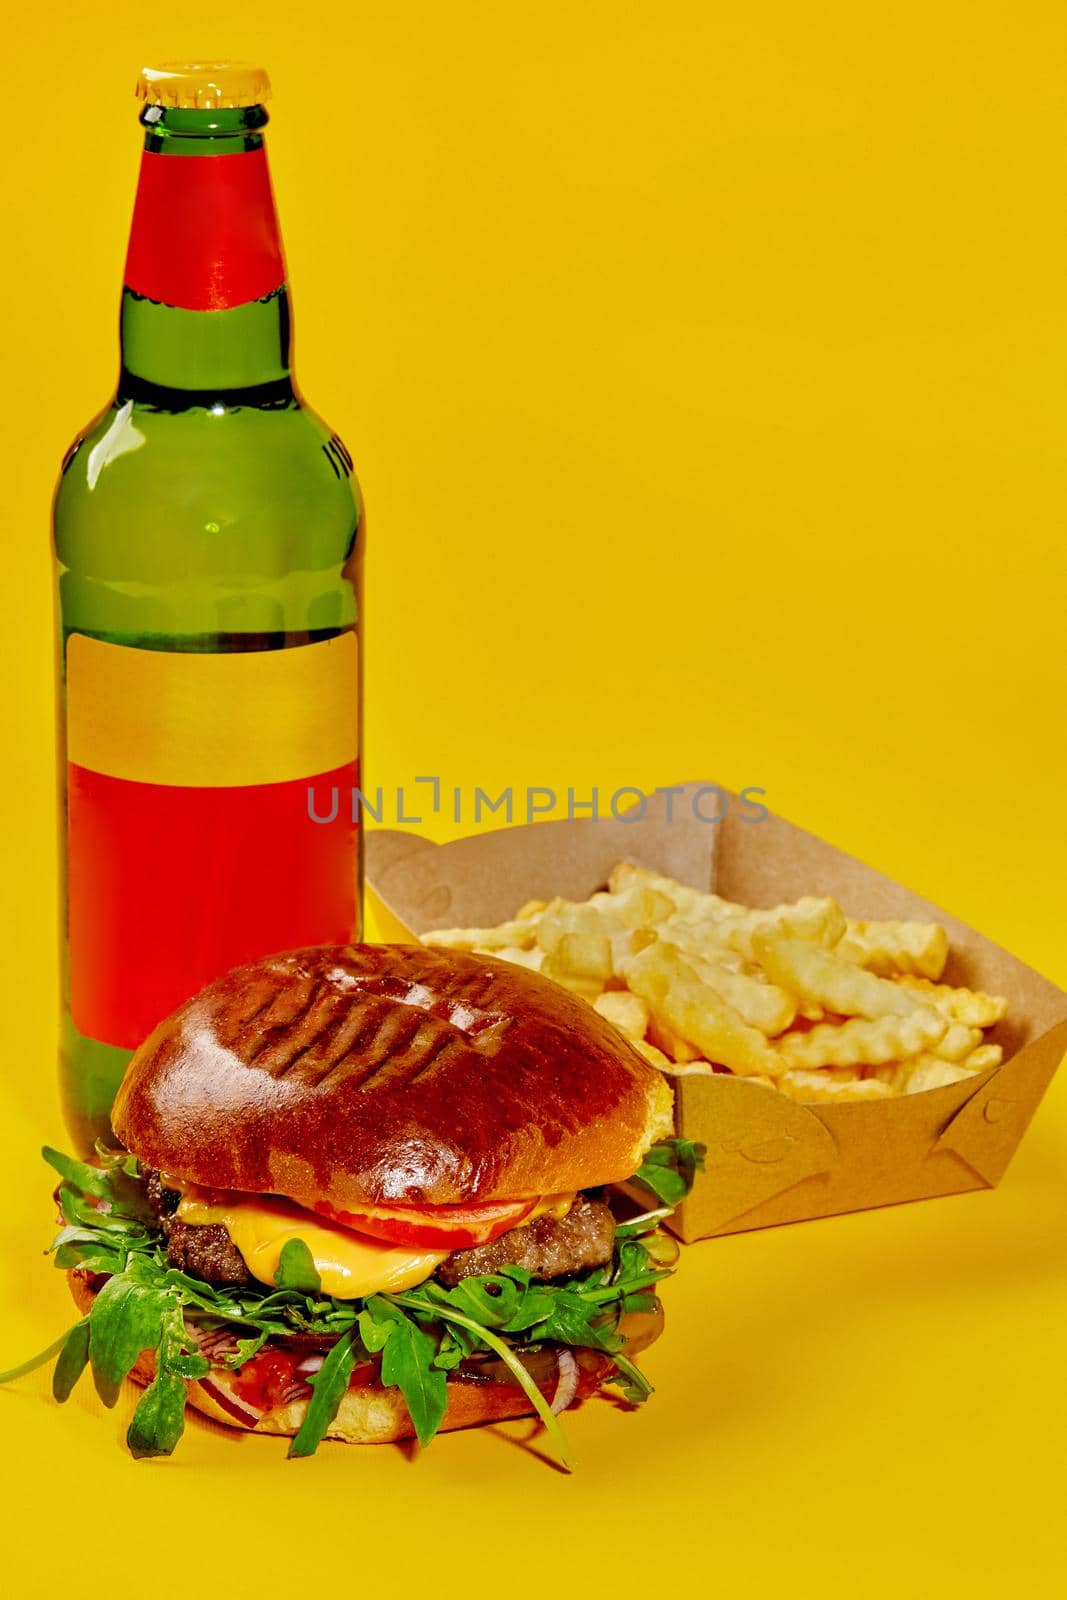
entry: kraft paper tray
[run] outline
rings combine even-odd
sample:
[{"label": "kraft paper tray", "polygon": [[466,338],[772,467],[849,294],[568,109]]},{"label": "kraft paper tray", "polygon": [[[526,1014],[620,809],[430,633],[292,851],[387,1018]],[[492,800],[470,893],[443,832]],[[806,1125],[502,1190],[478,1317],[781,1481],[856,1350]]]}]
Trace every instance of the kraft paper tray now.
[{"label": "kraft paper tray", "polygon": [[730,800],[721,823],[704,823],[675,791],[671,821],[663,793],[650,798],[640,820],[556,821],[502,829],[439,846],[416,834],[376,828],[366,838],[368,884],[384,927],[399,940],[438,926],[485,926],[504,920],[528,899],[583,898],[604,886],[611,867],[622,858],[758,908],[809,894],[831,894],[851,916],[936,921],[947,927],[952,949],[945,979],[1008,996],[1009,1016],[987,1035],[1004,1046],[1005,1062],[971,1079],[916,1095],[872,1103],[803,1105],[732,1075],[675,1080],[678,1134],[707,1143],[707,1172],[676,1216],[676,1230],[685,1241],[997,1185],[1067,1047],[1067,994],[991,941],[894,881],[777,816],[750,822],[734,796],[718,786]]}]

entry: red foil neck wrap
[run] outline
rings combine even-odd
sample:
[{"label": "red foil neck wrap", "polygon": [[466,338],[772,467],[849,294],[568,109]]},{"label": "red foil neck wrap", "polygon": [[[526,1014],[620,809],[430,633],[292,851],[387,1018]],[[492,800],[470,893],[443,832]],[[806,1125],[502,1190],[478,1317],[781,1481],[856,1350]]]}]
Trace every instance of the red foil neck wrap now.
[{"label": "red foil neck wrap", "polygon": [[143,152],[125,270],[125,286],[154,301],[191,310],[224,310],[259,299],[278,289],[285,279],[285,269],[265,150],[261,148],[236,154],[182,157]]}]

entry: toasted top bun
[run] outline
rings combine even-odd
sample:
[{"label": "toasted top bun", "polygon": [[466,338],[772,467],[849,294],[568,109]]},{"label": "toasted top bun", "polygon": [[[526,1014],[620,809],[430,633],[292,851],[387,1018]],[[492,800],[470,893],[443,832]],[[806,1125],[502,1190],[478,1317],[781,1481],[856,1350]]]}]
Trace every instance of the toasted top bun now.
[{"label": "toasted top bun", "polygon": [[114,1105],[113,1126],[126,1148],[171,1177],[213,1188],[280,1194],[308,1207],[320,1201],[350,1212],[366,1205],[483,1203],[586,1188],[632,1176],[651,1142],[672,1132],[672,1096],[664,1080],[616,1030],[581,1000],[540,975],[491,958],[422,947],[360,945],[308,948],[231,970],[159,1025],[134,1055]]}]

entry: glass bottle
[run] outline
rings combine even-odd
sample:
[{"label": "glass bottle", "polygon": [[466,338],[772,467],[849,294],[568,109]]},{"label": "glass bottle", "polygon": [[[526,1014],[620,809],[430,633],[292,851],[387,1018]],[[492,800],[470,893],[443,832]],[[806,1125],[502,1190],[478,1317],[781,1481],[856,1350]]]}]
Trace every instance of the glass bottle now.
[{"label": "glass bottle", "polygon": [[260,69],[199,65],[145,70],[138,82],[145,138],[121,302],[121,365],[116,396],[77,438],[64,459],[53,505],[58,627],[63,931],[62,1090],[67,1121],[82,1149],[107,1130],[111,1101],[133,1048],[172,1008],[229,967],[285,948],[359,938],[361,921],[360,837],[352,795],[359,785],[362,505],[350,455],[338,436],[306,405],[293,380],[288,290],[263,138],[269,83]]}]

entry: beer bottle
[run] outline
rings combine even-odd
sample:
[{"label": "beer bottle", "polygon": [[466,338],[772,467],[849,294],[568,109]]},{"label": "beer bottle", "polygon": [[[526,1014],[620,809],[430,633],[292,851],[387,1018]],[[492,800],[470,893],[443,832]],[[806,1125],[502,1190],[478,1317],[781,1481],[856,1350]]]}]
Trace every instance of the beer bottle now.
[{"label": "beer bottle", "polygon": [[361,910],[359,840],[351,794],[358,785],[362,511],[350,455],[338,436],[306,405],[294,383],[286,276],[264,142],[269,81],[261,69],[214,63],[145,70],[138,81],[145,138],[122,290],[120,374],[115,398],[75,441],[64,459],[53,508],[58,604],[60,762],[64,851],[62,1081],[66,1117],[82,1148],[107,1129],[109,1108],[130,1053],[160,1019],[222,970],[285,948],[359,938]]}]

